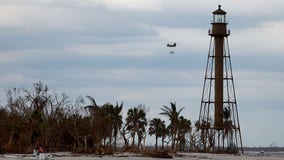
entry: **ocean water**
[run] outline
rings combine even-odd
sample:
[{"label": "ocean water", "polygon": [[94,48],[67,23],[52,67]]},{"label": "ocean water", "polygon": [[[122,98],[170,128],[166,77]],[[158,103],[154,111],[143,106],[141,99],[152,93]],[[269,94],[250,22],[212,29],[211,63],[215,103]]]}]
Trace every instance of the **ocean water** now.
[{"label": "ocean water", "polygon": [[244,151],[244,155],[253,156],[266,156],[279,157],[283,157],[284,159],[284,151]]}]

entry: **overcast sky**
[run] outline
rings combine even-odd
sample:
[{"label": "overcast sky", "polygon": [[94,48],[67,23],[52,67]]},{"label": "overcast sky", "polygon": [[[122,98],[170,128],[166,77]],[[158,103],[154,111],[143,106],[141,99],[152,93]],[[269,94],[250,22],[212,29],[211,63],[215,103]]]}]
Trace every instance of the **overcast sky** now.
[{"label": "overcast sky", "polygon": [[[99,104],[109,102],[114,103],[123,101],[125,106],[124,113],[131,107],[144,103],[149,109],[148,118],[158,117],[161,107],[175,101],[179,107],[186,107],[182,114],[193,122],[197,120],[200,107],[201,94],[210,38],[207,30],[211,28],[212,12],[217,9],[219,2],[227,13],[228,27],[231,31],[229,40],[243,142],[244,146],[269,146],[272,142],[279,146],[284,146],[283,104],[284,86],[284,1],[276,0],[259,0],[255,1],[239,0],[137,0],[0,0],[0,105],[4,106],[6,102],[5,90],[12,87],[32,88],[33,83],[41,81],[59,93],[65,93],[75,100],[80,95],[84,97],[89,95],[96,99]],[[168,54],[171,50],[165,46],[167,42],[178,42],[174,54]]]}]

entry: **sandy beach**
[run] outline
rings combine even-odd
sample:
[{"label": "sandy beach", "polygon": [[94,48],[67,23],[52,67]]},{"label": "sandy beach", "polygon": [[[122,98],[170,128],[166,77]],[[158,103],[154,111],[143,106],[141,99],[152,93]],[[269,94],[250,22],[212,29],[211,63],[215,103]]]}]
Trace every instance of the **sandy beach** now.
[{"label": "sandy beach", "polygon": [[[173,157],[173,159],[178,160],[284,160],[284,156],[280,156],[256,155],[236,155],[216,154],[211,154],[191,153],[184,153],[180,154],[177,154],[179,155]],[[139,155],[130,154],[124,153],[126,154],[121,154],[108,156],[104,156],[100,157],[92,155],[61,155],[55,154],[54,159],[57,160],[112,160],[116,159],[121,160],[129,160],[127,159],[136,160],[146,160],[161,159],[161,158],[141,157],[137,156]],[[11,160],[14,158],[7,158],[3,156],[5,155],[0,155],[0,160]]]}]

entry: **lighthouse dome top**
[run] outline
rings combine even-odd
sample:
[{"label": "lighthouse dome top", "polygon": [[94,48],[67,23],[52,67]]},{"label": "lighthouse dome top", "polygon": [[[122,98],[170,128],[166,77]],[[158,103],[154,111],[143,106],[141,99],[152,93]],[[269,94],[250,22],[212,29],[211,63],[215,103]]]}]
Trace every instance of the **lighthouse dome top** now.
[{"label": "lighthouse dome top", "polygon": [[213,12],[213,23],[221,23],[226,24],[226,12],[225,11],[221,9],[221,5],[219,5],[217,10]]},{"label": "lighthouse dome top", "polygon": [[212,13],[214,14],[223,15],[227,14],[225,13],[227,12],[221,9],[221,5],[218,5],[218,9],[217,10]]}]

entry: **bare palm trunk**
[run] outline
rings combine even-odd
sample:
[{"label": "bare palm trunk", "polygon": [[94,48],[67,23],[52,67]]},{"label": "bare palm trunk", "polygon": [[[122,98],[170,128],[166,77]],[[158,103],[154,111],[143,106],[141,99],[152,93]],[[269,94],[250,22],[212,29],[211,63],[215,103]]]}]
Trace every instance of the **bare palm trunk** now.
[{"label": "bare palm trunk", "polygon": [[132,146],[132,151],[134,151],[135,141],[135,135],[133,135]]},{"label": "bare palm trunk", "polygon": [[112,133],[109,138],[109,147],[111,153],[112,151]]},{"label": "bare palm trunk", "polygon": [[172,134],[172,152],[176,151],[175,150],[176,138],[176,134],[174,134],[176,133]]},{"label": "bare palm trunk", "polygon": [[146,148],[146,134],[143,139],[143,150],[147,149]]},{"label": "bare palm trunk", "polygon": [[162,136],[162,151],[164,151],[164,136]]},{"label": "bare palm trunk", "polygon": [[117,146],[116,148],[117,142],[117,135],[115,135],[114,138],[114,150],[116,153],[117,150]]},{"label": "bare palm trunk", "polygon": [[156,143],[155,148],[157,152],[158,149],[158,136],[156,136]]},{"label": "bare palm trunk", "polygon": [[86,154],[87,152],[87,136],[84,136],[84,148]]}]

